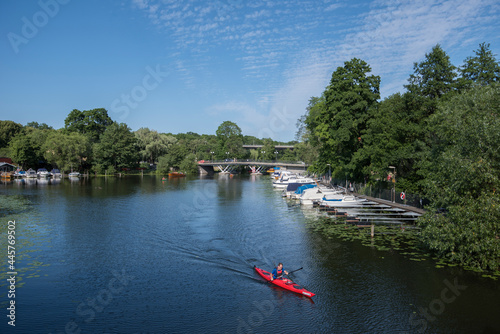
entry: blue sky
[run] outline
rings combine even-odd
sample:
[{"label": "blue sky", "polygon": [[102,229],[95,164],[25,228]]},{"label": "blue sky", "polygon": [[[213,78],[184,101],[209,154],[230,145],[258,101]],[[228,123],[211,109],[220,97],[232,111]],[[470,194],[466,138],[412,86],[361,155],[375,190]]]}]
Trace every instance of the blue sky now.
[{"label": "blue sky", "polygon": [[401,91],[416,63],[439,42],[457,67],[483,42],[490,43],[494,54],[500,54],[500,3],[496,0],[433,0],[413,1],[391,0],[358,1],[330,0],[302,1],[297,0],[269,1],[218,0],[210,1],[186,0],[123,0],[119,1],[77,0],[51,0],[29,1],[1,0],[0,5],[0,119],[14,121],[23,124],[33,121],[61,128],[68,113],[73,109],[106,108],[112,119],[128,124],[134,131],[144,126],[161,132],[179,133],[190,131],[212,135],[223,121],[230,120],[239,125],[244,134],[284,141],[293,140],[296,130],[296,120],[304,113],[310,96],[320,96],[328,84],[333,71],[345,61],[355,57],[365,60],[372,68],[374,74],[381,76],[382,98]]}]

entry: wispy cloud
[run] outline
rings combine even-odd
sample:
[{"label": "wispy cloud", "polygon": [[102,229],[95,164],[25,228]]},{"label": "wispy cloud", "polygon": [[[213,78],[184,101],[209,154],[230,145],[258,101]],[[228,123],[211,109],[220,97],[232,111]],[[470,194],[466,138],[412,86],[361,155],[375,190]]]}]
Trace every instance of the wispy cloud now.
[{"label": "wispy cloud", "polygon": [[[428,0],[413,2],[398,0],[377,0],[360,3],[330,0],[317,1],[291,0],[280,2],[257,0],[251,2],[222,0],[212,3],[194,0],[188,1],[173,1],[133,0],[134,6],[144,12],[154,25],[165,31],[174,44],[170,46],[183,58],[178,70],[187,73],[196,73],[192,69],[209,71],[210,63],[207,59],[215,54],[229,56],[240,66],[241,80],[252,80],[259,88],[253,91],[255,98],[254,105],[237,108],[245,121],[255,124],[271,117],[272,111],[286,106],[287,113],[297,118],[302,115],[310,97],[320,95],[328,83],[331,73],[345,61],[355,56],[370,63],[374,73],[382,77],[382,96],[401,90],[415,62],[420,61],[435,44],[440,43],[449,53],[467,47],[472,51],[480,41],[484,40],[499,28],[499,5],[497,0]],[[285,131],[294,131],[295,122],[291,122]]]}]

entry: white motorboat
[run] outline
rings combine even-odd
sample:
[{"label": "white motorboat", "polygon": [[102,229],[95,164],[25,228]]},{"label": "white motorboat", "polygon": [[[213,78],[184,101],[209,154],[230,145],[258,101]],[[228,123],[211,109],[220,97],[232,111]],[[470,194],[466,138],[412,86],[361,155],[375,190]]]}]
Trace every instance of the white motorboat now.
[{"label": "white motorboat", "polygon": [[80,177],[80,173],[78,172],[71,172],[67,175],[71,178],[78,178]]},{"label": "white motorboat", "polygon": [[27,177],[25,176],[27,175],[26,171],[20,170],[18,171],[16,171],[15,175],[14,173],[14,177],[19,178]]},{"label": "white motorboat", "polygon": [[37,176],[41,178],[46,178],[50,176],[50,175],[47,169],[45,168],[39,168],[37,171]]},{"label": "white motorboat", "polygon": [[340,194],[343,192],[340,190],[322,186],[314,188],[306,189],[305,189],[299,197],[300,204],[306,206],[313,206],[315,202],[318,202],[322,200],[325,195],[330,194]]},{"label": "white motorboat", "polygon": [[26,171],[26,178],[37,178],[37,172],[34,170],[30,168],[30,169],[27,170],[29,171]]},{"label": "white motorboat", "polygon": [[275,181],[273,181],[273,187],[278,188],[285,188],[287,187],[289,182],[292,182],[297,179],[297,175],[293,173],[285,171],[283,171],[280,173],[280,177]]},{"label": "white motorboat", "polygon": [[301,194],[306,190],[310,188],[314,188],[317,187],[317,182],[313,179],[307,178],[299,179],[299,181],[303,181],[301,182],[289,183],[284,193],[287,198],[294,199],[298,199]]},{"label": "white motorboat", "polygon": [[62,176],[62,175],[59,169],[52,169],[50,173],[52,177],[57,178],[63,177]]},{"label": "white motorboat", "polygon": [[[294,175],[295,176],[291,176],[286,180],[281,181],[283,182],[277,183],[273,183],[273,186],[277,188],[283,189],[284,188],[288,190],[286,191],[291,193],[290,194],[296,190],[299,186],[307,184],[315,184],[316,182],[314,179],[310,178],[301,177]],[[286,188],[293,184],[294,188],[290,189],[290,191]],[[286,197],[290,197],[289,195]]]},{"label": "white motorboat", "polygon": [[322,199],[319,205],[330,207],[356,207],[364,205],[367,200],[358,198],[352,195],[347,195],[340,193],[335,193],[331,194],[325,194]]}]

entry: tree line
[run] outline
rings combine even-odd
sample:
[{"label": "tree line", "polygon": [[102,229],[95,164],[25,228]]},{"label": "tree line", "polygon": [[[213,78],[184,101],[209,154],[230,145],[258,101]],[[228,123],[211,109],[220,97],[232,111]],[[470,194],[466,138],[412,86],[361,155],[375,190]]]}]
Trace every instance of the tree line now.
[{"label": "tree line", "polygon": [[380,77],[372,74],[370,66],[362,60],[353,58],[333,72],[330,83],[320,97],[311,97],[305,114],[298,121],[298,139],[317,148],[317,158],[310,170],[321,173],[327,172],[330,163],[333,177],[369,184],[382,184],[396,172],[397,177],[396,190],[414,193],[430,200],[427,212],[419,223],[422,228],[420,241],[426,248],[451,261],[475,268],[499,270],[500,262],[500,131],[500,66],[488,43],[483,43],[457,68],[440,45],[434,46],[421,62],[415,63],[404,92],[394,94],[380,101]]},{"label": "tree line", "polygon": [[[154,165],[158,173],[165,174],[172,170],[178,170],[188,173],[196,173],[198,160],[246,159],[259,160],[272,160],[276,159],[287,161],[306,160],[310,158],[305,144],[276,142],[270,138],[261,139],[244,135],[238,125],[230,121],[223,122],[218,128],[215,135],[199,134],[192,132],[175,134],[163,133],[143,127],[134,132],[124,123],[117,123],[110,118],[106,109],[98,108],[90,110],[72,110],[65,119],[65,127],[57,130],[44,123],[30,122],[24,126],[12,121],[0,121],[0,156],[9,157],[24,169],[41,167],[58,168],[64,171],[86,171],[100,175],[109,175],[126,170],[147,169]],[[276,151],[275,146],[284,144],[299,144],[295,150]],[[249,150],[242,148],[243,144],[264,145],[260,150]]]}]

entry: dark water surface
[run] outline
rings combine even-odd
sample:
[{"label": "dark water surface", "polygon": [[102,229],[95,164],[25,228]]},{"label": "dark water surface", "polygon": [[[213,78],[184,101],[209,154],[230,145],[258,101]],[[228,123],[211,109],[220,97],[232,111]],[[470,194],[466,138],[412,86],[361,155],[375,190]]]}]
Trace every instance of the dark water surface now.
[{"label": "dark water surface", "polygon": [[[500,333],[500,284],[475,273],[449,267],[437,269],[432,261],[415,262],[395,252],[384,252],[352,242],[327,239],[307,227],[305,214],[299,207],[290,205],[272,187],[268,177],[227,177],[175,179],[162,182],[158,177],[141,177],[85,179],[74,182],[64,180],[58,184],[1,183],[0,188],[2,226],[10,219],[16,219],[18,281],[23,284],[16,289],[16,327],[8,326],[6,269],[7,265],[7,229],[2,230],[3,277],[0,286],[1,307],[0,333],[340,333]],[[253,270],[254,264],[269,270],[280,260],[287,270],[305,268],[293,274],[295,281],[316,294],[313,300],[267,284]],[[24,202],[20,208],[8,209],[5,200]]]}]

